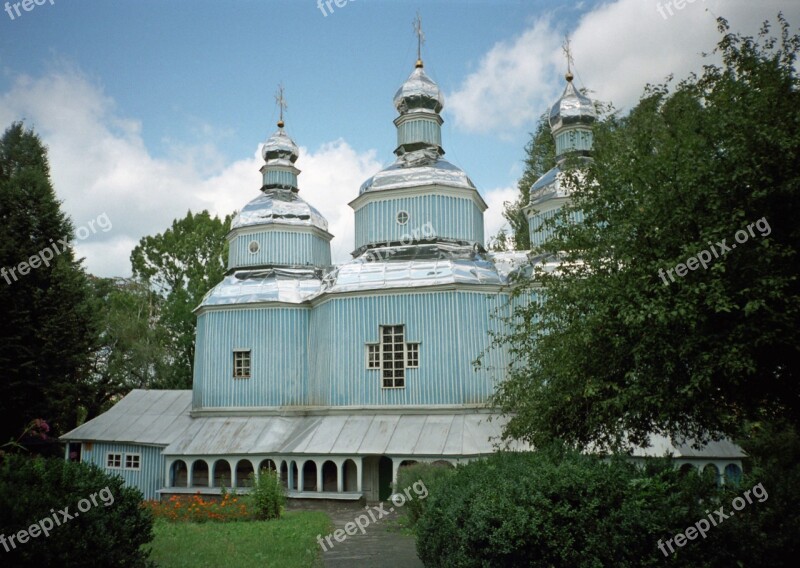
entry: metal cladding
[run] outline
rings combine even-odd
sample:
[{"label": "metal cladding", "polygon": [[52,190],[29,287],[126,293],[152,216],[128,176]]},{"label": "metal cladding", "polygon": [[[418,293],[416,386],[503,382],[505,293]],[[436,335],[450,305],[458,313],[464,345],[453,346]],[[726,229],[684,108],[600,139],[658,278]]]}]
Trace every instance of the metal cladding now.
[{"label": "metal cladding", "polygon": [[592,100],[580,93],[575,87],[569,80],[562,95],[551,108],[549,118],[550,128],[554,131],[566,126],[574,124],[580,124],[591,125],[596,119],[596,114]]},{"label": "metal cladding", "polygon": [[302,199],[294,191],[277,189],[262,194],[250,202],[236,215],[231,224],[231,229],[274,223],[278,223],[286,225],[313,226],[324,231],[328,231],[328,223],[321,213]]},{"label": "metal cladding", "polygon": [[276,160],[285,161],[290,165],[296,161],[299,155],[299,150],[297,146],[281,127],[280,129],[267,139],[262,149],[262,157],[269,163]]},{"label": "metal cladding", "polygon": [[416,67],[409,77],[398,90],[395,95],[393,101],[396,108],[401,114],[405,114],[415,109],[425,109],[438,113],[442,110],[444,103],[444,97],[438,86],[424,71],[422,67]]},{"label": "metal cladding", "polygon": [[398,157],[395,162],[366,180],[360,187],[359,195],[369,191],[415,187],[430,185],[442,185],[476,190],[475,186],[464,171],[440,157],[435,149],[425,149],[404,154]]},{"label": "metal cladding", "polygon": [[227,276],[204,297],[202,306],[213,306],[258,303],[263,302],[279,302],[295,304],[300,304],[319,292],[321,285],[321,271],[314,269],[269,268],[261,270],[241,270]]},{"label": "metal cladding", "polygon": [[438,243],[434,245],[420,245],[374,248],[350,262],[338,267],[323,279],[322,293],[333,293],[454,284],[481,285],[504,285],[507,280],[498,273],[494,263],[473,247]]}]

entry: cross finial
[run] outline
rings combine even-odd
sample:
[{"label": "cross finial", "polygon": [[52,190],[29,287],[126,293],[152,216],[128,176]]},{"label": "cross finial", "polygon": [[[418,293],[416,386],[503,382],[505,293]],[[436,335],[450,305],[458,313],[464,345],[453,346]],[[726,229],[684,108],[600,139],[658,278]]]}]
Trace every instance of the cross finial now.
[{"label": "cross finial", "polygon": [[284,124],[283,115],[288,106],[284,97],[284,88],[282,84],[279,84],[275,97],[276,102],[279,108],[279,121],[277,125],[279,128],[283,128]]},{"label": "cross finial", "polygon": [[417,15],[413,23],[414,31],[417,36],[418,44],[418,51],[417,49],[418,58],[416,63],[416,67],[423,67],[421,56],[421,48],[424,43],[425,39],[424,33],[422,29],[421,17],[417,11]]},{"label": "cross finial", "polygon": [[562,49],[565,55],[567,62],[567,72],[565,76],[566,80],[570,83],[573,79],[573,75],[571,71],[571,67],[572,63],[574,63],[571,50],[571,43],[570,39],[568,35],[565,35],[565,40],[562,46]]}]

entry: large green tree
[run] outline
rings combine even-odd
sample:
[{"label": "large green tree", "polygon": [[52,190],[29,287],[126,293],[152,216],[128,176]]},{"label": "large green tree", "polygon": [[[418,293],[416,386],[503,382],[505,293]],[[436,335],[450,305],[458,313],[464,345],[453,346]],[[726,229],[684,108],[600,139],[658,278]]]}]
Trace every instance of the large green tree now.
[{"label": "large green tree", "polygon": [[[746,419],[781,416],[796,424],[800,421],[800,258],[800,160],[800,94],[795,64],[800,41],[780,14],[777,39],[766,23],[755,39],[731,32],[725,20],[718,21],[721,38],[716,51],[723,63],[705,65],[702,74],[673,85],[651,86],[628,116],[604,119],[596,126],[594,162],[581,174],[570,174],[574,203],[553,221],[556,234],[547,246],[551,268],[537,267],[534,277],[519,293],[538,295],[539,300],[516,310],[510,335],[498,339],[509,346],[514,357],[507,380],[498,388],[493,402],[512,415],[505,434],[540,444],[555,437],[580,445],[592,442],[603,444],[645,443],[650,431],[702,439],[707,434],[735,434]],[[584,211],[584,223],[567,224],[566,217],[574,210]]]},{"label": "large green tree", "polygon": [[0,265],[2,272],[0,283],[0,410],[0,442],[15,437],[34,419],[41,418],[50,424],[52,434],[63,433],[77,425],[80,409],[93,388],[87,373],[91,354],[96,347],[97,331],[91,307],[88,279],[72,248],[73,226],[62,210],[51,183],[46,150],[38,136],[20,123],[13,123],[0,139]]},{"label": "large green tree", "polygon": [[200,303],[207,292],[222,280],[226,269],[227,245],[225,238],[230,229],[231,216],[221,219],[212,216],[206,211],[196,214],[188,213],[183,219],[175,220],[170,228],[161,234],[144,237],[130,255],[134,277],[142,279],[163,298],[158,315],[158,323],[166,330],[170,359],[168,368],[158,381],[158,386],[166,388],[191,388],[196,321],[193,311]]}]

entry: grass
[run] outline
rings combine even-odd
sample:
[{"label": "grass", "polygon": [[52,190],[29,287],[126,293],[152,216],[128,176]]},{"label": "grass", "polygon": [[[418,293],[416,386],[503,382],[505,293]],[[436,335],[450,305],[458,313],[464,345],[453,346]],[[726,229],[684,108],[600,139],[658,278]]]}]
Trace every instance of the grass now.
[{"label": "grass", "polygon": [[161,568],[205,567],[246,568],[252,567],[267,568],[309,568],[321,566],[321,550],[315,539],[318,534],[326,535],[331,529],[330,520],[326,513],[313,511],[296,511],[285,513],[280,520],[218,523],[175,523],[159,520],[155,522],[155,537],[152,543],[151,559]]}]

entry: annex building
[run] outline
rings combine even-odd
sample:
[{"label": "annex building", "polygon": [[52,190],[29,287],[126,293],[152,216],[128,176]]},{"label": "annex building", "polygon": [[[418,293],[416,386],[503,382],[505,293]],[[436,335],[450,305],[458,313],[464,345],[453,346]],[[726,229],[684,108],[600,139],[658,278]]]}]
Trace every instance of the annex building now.
[{"label": "annex building", "polygon": [[[509,274],[528,263],[527,253],[488,253],[484,247],[484,199],[466,173],[446,160],[441,135],[443,95],[420,61],[395,95],[397,138],[394,163],[369,177],[352,196],[355,227],[353,260],[332,266],[328,223],[316,209],[300,197],[297,146],[285,132],[283,119],[264,145],[260,194],[242,208],[230,226],[228,272],[197,308],[196,353],[192,391],[134,390],[106,412],[63,436],[69,458],[95,463],[140,489],[149,500],[180,493],[219,493],[222,487],[248,487],[250,475],[266,468],[277,471],[292,497],[375,501],[389,496],[400,466],[417,462],[459,463],[496,452],[504,419],[485,404],[509,364],[509,354],[499,348],[488,351],[479,369],[472,363],[490,343],[490,333],[502,331],[502,316],[509,314]],[[577,90],[568,74],[565,91],[549,112],[560,163],[568,152],[579,152],[589,159],[594,106]],[[740,475],[743,452],[728,441],[712,442],[700,451],[657,438],[640,456],[673,454],[679,461],[734,477]],[[540,223],[568,201],[558,166],[533,185],[528,213],[533,244],[548,237]]]}]

